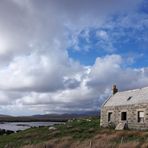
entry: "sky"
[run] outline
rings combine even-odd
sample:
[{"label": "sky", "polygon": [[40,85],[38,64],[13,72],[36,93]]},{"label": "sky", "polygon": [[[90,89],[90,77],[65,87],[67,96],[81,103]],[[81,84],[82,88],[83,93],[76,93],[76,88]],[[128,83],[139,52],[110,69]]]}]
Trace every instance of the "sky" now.
[{"label": "sky", "polygon": [[0,114],[19,115],[47,114],[50,113],[77,113],[89,111],[99,110],[101,105],[111,94],[111,89],[113,84],[117,85],[119,91],[140,88],[148,86],[148,8],[148,0],[126,0],[122,1],[116,0],[31,0],[0,0]]}]

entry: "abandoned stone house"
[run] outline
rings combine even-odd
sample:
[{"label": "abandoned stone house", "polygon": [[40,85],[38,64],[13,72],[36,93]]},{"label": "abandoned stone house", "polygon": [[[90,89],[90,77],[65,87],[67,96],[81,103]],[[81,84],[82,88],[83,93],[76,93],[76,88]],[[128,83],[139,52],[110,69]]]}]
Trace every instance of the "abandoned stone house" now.
[{"label": "abandoned stone house", "polygon": [[139,89],[131,90],[120,92],[118,92],[118,90],[116,87],[116,85],[114,85],[112,91],[113,89],[113,93],[112,96],[107,99],[104,103],[101,108],[101,118],[100,125],[103,127],[107,127],[112,123],[117,129],[124,128],[125,126],[125,125],[130,129],[140,129],[138,130],[148,129],[148,87],[143,88]]}]

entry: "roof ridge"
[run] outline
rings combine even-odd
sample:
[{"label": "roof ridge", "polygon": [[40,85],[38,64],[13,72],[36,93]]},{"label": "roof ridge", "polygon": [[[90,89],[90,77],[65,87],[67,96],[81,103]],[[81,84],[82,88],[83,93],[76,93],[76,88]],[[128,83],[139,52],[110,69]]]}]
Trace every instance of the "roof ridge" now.
[{"label": "roof ridge", "polygon": [[142,88],[134,89],[126,91],[118,92],[114,95],[113,95],[109,98],[106,100],[105,104],[102,105],[105,106],[113,106],[128,105],[143,103],[148,103],[148,87],[144,87]]},{"label": "roof ridge", "polygon": [[144,89],[148,89],[148,85],[147,87],[145,87],[133,89],[128,90],[120,91],[117,93],[124,92],[128,92],[140,90]]}]

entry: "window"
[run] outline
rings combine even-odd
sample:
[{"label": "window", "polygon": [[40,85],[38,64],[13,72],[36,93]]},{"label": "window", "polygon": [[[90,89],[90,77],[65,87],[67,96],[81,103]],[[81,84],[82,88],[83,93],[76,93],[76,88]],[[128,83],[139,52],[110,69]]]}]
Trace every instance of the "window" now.
[{"label": "window", "polygon": [[109,112],[108,115],[108,122],[110,122],[112,118],[112,112]]},{"label": "window", "polygon": [[138,122],[143,123],[144,121],[144,111],[138,111]]},{"label": "window", "polygon": [[131,96],[129,97],[128,97],[127,101],[128,101],[133,97]]},{"label": "window", "polygon": [[127,113],[125,112],[121,112],[121,120],[124,120],[122,121],[127,120]]}]

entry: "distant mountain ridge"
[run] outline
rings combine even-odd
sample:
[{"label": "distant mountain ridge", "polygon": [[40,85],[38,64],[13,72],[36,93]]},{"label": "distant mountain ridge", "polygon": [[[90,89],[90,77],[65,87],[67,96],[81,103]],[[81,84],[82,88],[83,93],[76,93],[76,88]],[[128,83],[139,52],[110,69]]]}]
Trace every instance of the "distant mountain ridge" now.
[{"label": "distant mountain ridge", "polygon": [[10,117],[12,116],[8,115],[0,114],[0,117]]},{"label": "distant mountain ridge", "polygon": [[37,115],[33,115],[32,117],[37,117],[41,118],[46,117],[81,117],[94,116],[99,116],[100,114],[100,112],[98,111],[88,111],[86,112],[72,113],[56,114],[49,114],[39,115],[41,114]]},{"label": "distant mountain ridge", "polygon": [[91,117],[89,116],[94,117],[92,116],[96,117],[98,116],[99,118],[99,111],[89,111],[85,112],[73,113],[57,114],[46,114],[40,115],[24,116],[13,116],[5,115],[1,114],[0,117],[0,122],[30,122],[43,121],[58,122],[64,122],[70,119],[76,118],[87,117]]}]

